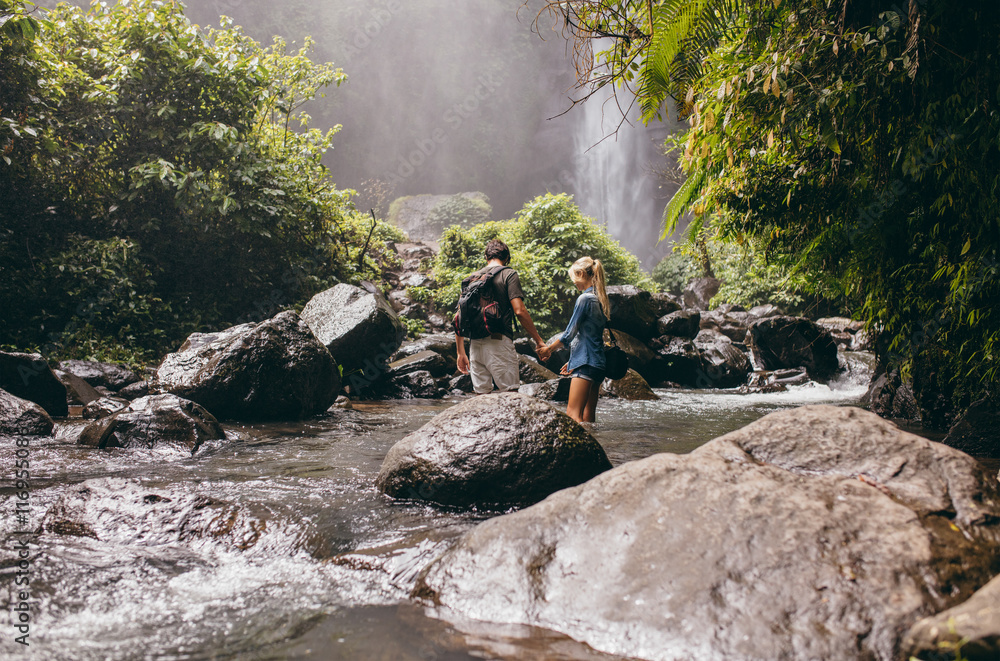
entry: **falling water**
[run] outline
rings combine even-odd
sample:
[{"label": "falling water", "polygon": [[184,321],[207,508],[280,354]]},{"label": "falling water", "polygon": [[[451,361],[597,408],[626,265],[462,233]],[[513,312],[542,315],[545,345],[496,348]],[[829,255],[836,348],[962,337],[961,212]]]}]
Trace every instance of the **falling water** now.
[{"label": "falling water", "polygon": [[634,120],[638,110],[620,104],[609,85],[569,113],[573,119],[572,136],[574,149],[572,191],[583,213],[600,221],[615,238],[640,258],[650,270],[668,250],[666,242],[658,243],[661,229],[660,220],[665,203],[673,191],[663,187],[653,169],[667,160],[661,153],[661,146],[669,129],[669,125],[657,123],[647,127]]}]

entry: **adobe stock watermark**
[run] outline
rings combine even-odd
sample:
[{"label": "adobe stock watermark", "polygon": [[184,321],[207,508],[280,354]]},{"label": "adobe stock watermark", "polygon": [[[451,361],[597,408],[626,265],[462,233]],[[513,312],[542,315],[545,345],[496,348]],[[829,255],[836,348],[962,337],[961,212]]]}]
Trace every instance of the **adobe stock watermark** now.
[{"label": "adobe stock watermark", "polygon": [[36,534],[32,529],[32,517],[30,473],[31,441],[29,437],[17,436],[14,445],[14,515],[16,522],[16,530],[9,538],[16,560],[10,606],[12,637],[17,644],[28,648],[31,628],[32,614],[30,586],[32,574],[32,548]]},{"label": "adobe stock watermark", "polygon": [[394,187],[415,175],[419,170],[448,140],[450,134],[460,129],[466,121],[476,115],[479,110],[503,85],[510,74],[505,70],[498,74],[493,73],[483,74],[478,77],[476,86],[460,101],[449,108],[443,113],[440,124],[425,137],[415,140],[412,148],[405,155],[401,155],[392,170],[381,178]]}]

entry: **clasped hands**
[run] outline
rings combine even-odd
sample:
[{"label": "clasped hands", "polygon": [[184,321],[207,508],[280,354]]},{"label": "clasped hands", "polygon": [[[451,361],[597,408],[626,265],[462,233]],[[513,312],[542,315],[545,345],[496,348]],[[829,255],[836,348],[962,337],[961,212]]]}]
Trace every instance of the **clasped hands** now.
[{"label": "clasped hands", "polygon": [[547,362],[550,358],[554,350],[547,345],[541,344],[542,345],[537,345],[535,351],[537,356],[541,362]]}]

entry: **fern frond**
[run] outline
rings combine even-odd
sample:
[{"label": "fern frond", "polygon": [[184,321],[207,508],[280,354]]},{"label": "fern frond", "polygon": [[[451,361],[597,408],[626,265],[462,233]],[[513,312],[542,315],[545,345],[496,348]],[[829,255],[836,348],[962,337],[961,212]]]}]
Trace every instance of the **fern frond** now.
[{"label": "fern frond", "polygon": [[688,177],[672,197],[665,208],[662,219],[663,223],[663,231],[659,240],[664,239],[675,230],[680,217],[686,209],[691,199],[701,192],[705,176],[704,172],[699,172]]}]

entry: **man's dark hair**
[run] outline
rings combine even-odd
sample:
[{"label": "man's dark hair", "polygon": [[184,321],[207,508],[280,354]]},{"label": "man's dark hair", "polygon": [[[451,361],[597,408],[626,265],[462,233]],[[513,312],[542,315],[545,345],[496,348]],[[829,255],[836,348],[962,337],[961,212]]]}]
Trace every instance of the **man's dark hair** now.
[{"label": "man's dark hair", "polygon": [[506,265],[510,260],[510,252],[508,246],[502,241],[498,239],[492,239],[487,244],[485,250],[485,257],[488,262],[494,259],[498,259]]}]

